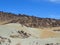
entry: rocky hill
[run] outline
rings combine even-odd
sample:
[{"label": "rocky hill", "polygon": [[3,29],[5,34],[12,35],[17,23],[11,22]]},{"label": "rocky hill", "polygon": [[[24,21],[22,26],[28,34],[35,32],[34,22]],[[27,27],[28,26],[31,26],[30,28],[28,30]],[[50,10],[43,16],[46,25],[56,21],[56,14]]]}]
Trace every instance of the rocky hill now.
[{"label": "rocky hill", "polygon": [[60,20],[48,18],[41,18],[33,16],[29,16],[24,14],[17,14],[19,15],[10,13],[4,12],[0,12],[0,24],[15,23],[19,23],[28,27],[36,27],[34,28],[38,27],[36,28],[45,27],[59,27],[60,25]]},{"label": "rocky hill", "polygon": [[[4,12],[0,12],[0,45],[60,45],[60,20],[48,18],[41,18],[33,16],[29,16],[24,14],[16,14]],[[49,27],[47,28],[44,27]],[[42,27],[44,28],[41,28]],[[51,27],[53,28],[50,28]]]}]

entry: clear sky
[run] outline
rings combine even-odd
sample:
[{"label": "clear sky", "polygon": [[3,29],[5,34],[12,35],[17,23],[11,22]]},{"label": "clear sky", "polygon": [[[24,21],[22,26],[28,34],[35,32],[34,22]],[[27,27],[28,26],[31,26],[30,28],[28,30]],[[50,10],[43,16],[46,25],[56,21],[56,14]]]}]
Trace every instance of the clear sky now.
[{"label": "clear sky", "polygon": [[46,17],[51,18],[55,18],[60,19],[60,0],[0,0],[0,11],[9,12],[15,13],[16,14],[20,14],[18,13],[23,14],[31,15],[32,16],[33,15],[34,16],[48,18]]}]

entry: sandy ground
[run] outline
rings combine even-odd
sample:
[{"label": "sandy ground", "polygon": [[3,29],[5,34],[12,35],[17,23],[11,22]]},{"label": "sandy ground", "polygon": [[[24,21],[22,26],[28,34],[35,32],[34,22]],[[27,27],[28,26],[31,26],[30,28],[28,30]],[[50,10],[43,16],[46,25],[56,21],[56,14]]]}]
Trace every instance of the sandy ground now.
[{"label": "sandy ground", "polygon": [[[53,44],[57,43],[60,43],[60,33],[56,32],[53,32],[53,30],[44,30],[36,28],[32,28],[24,26],[20,25],[22,24],[13,23],[9,23],[11,24],[1,25],[0,26],[0,36],[5,37],[11,40],[11,41],[10,45],[41,45],[39,44],[44,45],[47,43],[55,43]],[[22,29],[23,31],[28,33],[32,35],[27,38],[21,39],[23,38],[11,38],[10,35],[15,34],[13,35],[18,35],[17,31],[21,31]],[[6,45],[7,43],[6,44],[7,40],[5,43],[1,44],[0,45]]]}]

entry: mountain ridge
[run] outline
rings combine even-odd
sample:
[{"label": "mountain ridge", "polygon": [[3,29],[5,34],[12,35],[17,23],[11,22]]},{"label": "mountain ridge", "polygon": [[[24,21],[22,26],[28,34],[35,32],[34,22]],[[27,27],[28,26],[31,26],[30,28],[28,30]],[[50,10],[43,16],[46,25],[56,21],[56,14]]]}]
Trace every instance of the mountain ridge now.
[{"label": "mountain ridge", "polygon": [[24,14],[17,14],[19,15],[16,14],[4,12],[0,12],[0,24],[15,23],[19,23],[28,27],[36,27],[34,28],[38,27],[36,28],[45,27],[59,27],[60,25],[60,20],[56,19],[48,18],[41,18],[33,16],[29,16]]}]

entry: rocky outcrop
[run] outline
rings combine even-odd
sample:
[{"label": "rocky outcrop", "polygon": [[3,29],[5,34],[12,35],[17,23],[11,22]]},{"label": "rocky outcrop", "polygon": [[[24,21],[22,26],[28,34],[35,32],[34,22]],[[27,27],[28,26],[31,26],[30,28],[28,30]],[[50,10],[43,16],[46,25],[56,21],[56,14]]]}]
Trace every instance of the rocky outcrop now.
[{"label": "rocky outcrop", "polygon": [[11,41],[10,39],[0,36],[0,45],[5,45],[3,44],[7,45],[10,45]]},{"label": "rocky outcrop", "polygon": [[16,33],[18,34],[13,34],[9,36],[12,38],[20,38],[24,39],[30,37],[32,35],[28,33],[23,31],[17,31]]}]

